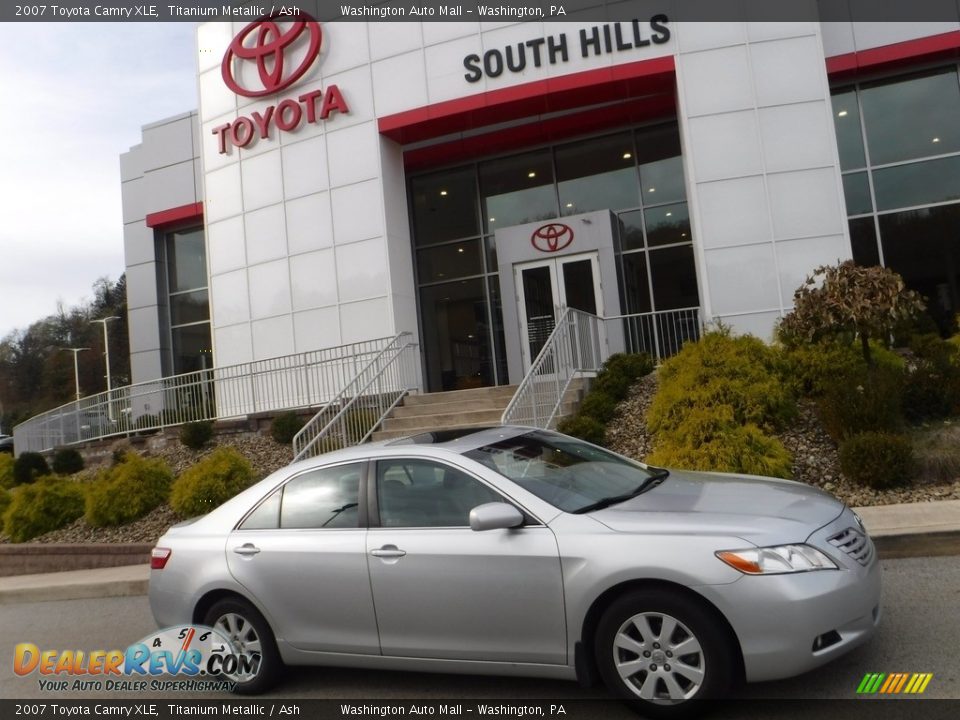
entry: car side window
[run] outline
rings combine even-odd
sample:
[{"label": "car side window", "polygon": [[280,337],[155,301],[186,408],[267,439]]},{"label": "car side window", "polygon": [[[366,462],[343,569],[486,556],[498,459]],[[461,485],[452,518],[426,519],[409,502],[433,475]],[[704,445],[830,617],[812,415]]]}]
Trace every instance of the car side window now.
[{"label": "car side window", "polygon": [[252,512],[244,520],[238,528],[242,530],[275,529],[279,528],[279,518],[282,492],[282,488],[275,491]]},{"label": "car side window", "polygon": [[283,488],[279,514],[280,529],[329,529],[358,527],[358,507],[359,489],[362,465],[355,463],[324,468],[305,473],[289,481]]},{"label": "car side window", "polygon": [[469,526],[469,512],[475,507],[484,503],[505,501],[500,495],[473,477],[455,468],[426,460],[410,459],[393,459],[377,461],[377,497],[381,527],[458,527]]}]

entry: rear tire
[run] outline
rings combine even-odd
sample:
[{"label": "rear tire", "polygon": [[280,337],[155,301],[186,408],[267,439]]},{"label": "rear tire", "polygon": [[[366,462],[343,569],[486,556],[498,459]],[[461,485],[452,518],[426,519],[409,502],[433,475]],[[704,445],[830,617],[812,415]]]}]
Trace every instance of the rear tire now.
[{"label": "rear tire", "polygon": [[602,616],[594,640],[594,653],[601,676],[610,691],[624,699],[641,714],[655,718],[675,718],[688,716],[702,700],[723,697],[731,688],[735,675],[735,653],[713,614],[700,602],[683,594],[656,589],[631,592],[615,600]]},{"label": "rear tire", "polygon": [[229,598],[216,602],[206,613],[204,622],[222,633],[231,640],[236,650],[250,660],[254,668],[252,672],[223,673],[220,677],[236,683],[233,692],[243,695],[255,695],[263,693],[275,685],[281,676],[283,665],[272,631],[260,612],[247,601],[239,598]]}]

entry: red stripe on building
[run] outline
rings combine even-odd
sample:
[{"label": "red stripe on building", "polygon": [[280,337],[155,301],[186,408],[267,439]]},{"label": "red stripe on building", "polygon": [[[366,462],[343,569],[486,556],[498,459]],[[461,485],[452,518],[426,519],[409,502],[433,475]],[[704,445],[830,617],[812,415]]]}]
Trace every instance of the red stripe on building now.
[{"label": "red stripe on building", "polygon": [[942,59],[957,59],[960,55],[960,30],[945,33],[826,58],[827,72],[832,81],[862,74],[888,70],[911,64]]},{"label": "red stripe on building", "polygon": [[160,228],[171,225],[189,221],[200,221],[203,219],[204,209],[203,202],[185,205],[153,213],[147,214],[145,221],[147,226],[153,228]]}]

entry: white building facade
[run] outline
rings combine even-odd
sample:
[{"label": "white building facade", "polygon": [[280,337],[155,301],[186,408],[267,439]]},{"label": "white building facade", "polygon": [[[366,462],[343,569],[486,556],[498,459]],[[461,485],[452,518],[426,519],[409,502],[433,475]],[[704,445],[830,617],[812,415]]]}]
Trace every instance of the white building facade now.
[{"label": "white building facade", "polygon": [[291,24],[206,23],[197,30],[199,110],[143,128],[143,142],[122,157],[125,236],[134,383],[210,367],[224,367],[411,332],[420,344],[425,391],[518,383],[564,305],[602,314],[658,317],[643,342],[670,343],[665,329],[685,312],[767,338],[792,303],[792,294],[814,267],[846,259],[890,265],[929,298],[934,319],[952,318],[958,308],[960,208],[960,86],[957,68],[960,20],[952,23],[680,22],[657,13],[623,22],[352,22]]}]

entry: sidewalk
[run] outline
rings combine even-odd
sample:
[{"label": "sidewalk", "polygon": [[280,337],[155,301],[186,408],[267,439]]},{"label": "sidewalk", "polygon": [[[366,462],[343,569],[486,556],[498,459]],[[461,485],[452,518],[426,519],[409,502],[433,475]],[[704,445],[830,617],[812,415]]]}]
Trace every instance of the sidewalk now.
[{"label": "sidewalk", "polygon": [[[856,508],[872,537],[882,558],[895,558],[938,555],[960,555],[960,500]],[[0,604],[142,595],[146,594],[150,571],[148,564],[119,567],[6,577],[0,578]]]}]

